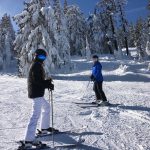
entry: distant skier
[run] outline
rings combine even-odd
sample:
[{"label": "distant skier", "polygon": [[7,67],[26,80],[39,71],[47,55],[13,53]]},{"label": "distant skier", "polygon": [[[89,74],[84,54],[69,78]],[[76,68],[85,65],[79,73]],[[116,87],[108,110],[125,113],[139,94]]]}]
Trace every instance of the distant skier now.
[{"label": "distant skier", "polygon": [[[29,98],[33,99],[33,109],[32,116],[28,125],[25,138],[24,147],[25,148],[29,148],[33,146],[34,145],[39,145],[42,143],[39,141],[35,140],[36,129],[37,123],[41,115],[41,132],[48,133],[48,132],[52,132],[52,128],[50,128],[50,105],[44,98],[44,93],[46,88],[50,90],[54,90],[54,86],[52,83],[52,79],[45,80],[45,72],[43,66],[44,62],[46,58],[47,54],[43,49],[37,49],[35,53],[35,57],[33,62],[31,66],[29,71],[28,82],[28,94]],[[55,131],[57,131],[56,129]]]},{"label": "distant skier", "polygon": [[96,97],[96,101],[94,102],[93,103],[93,104],[97,104],[106,105],[108,104],[108,102],[102,87],[103,82],[102,67],[101,62],[100,64],[99,59],[97,55],[94,55],[92,58],[94,64],[92,68],[92,72],[91,79],[94,83],[93,89],[95,92]]}]

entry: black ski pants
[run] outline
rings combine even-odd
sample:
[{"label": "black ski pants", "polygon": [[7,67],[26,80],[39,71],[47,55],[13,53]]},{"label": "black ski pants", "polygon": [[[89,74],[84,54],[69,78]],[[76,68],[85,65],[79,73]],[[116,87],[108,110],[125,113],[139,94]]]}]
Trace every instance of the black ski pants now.
[{"label": "black ski pants", "polygon": [[94,82],[93,90],[94,90],[96,97],[97,100],[107,101],[107,99],[103,90],[103,82]]}]

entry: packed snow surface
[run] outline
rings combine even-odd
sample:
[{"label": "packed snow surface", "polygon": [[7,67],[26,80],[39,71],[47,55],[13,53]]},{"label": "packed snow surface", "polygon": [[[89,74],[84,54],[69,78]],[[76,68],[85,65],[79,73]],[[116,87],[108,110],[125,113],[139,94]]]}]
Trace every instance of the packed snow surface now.
[{"label": "packed snow surface", "polygon": [[[140,63],[130,60],[122,61],[124,60],[116,60],[112,58],[102,57],[100,60],[103,66],[103,73],[105,81],[104,84],[104,90],[109,101],[114,104],[120,104],[119,106],[109,107],[100,107],[98,108],[94,107],[82,108],[75,104],[75,102],[92,102],[95,98],[92,89],[92,82],[87,88],[92,62],[77,58],[72,60],[75,64],[76,68],[71,72],[57,74],[53,75],[55,85],[54,100],[54,121],[55,127],[62,131],[70,130],[77,134],[67,135],[59,135],[59,138],[55,136],[55,144],[67,143],[75,140],[79,137],[86,139],[82,146],[74,149],[93,150],[150,150],[150,73],[147,69],[149,63]],[[24,139],[25,129],[29,120],[32,107],[32,101],[27,96],[27,84],[26,79],[23,79],[11,74],[1,74],[0,77],[0,140],[0,150],[14,150],[17,146],[16,141]],[[45,141],[47,144],[52,145],[51,138]],[[48,91],[45,96],[48,100]]]}]

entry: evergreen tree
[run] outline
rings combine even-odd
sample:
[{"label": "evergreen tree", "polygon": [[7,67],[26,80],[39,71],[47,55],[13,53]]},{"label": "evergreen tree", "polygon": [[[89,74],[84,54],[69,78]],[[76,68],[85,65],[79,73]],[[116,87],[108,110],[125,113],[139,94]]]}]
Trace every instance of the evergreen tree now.
[{"label": "evergreen tree", "polygon": [[118,37],[123,37],[124,39],[124,43],[123,41],[125,48],[126,46],[126,54],[129,55],[128,40],[127,24],[127,21],[125,17],[125,7],[127,3],[127,1],[125,0],[116,0],[115,3],[117,4],[115,4],[117,8],[118,13],[119,11],[119,16],[122,29],[122,34]]},{"label": "evergreen tree", "polygon": [[136,39],[134,38],[136,38],[135,33],[135,25],[132,23],[130,23],[128,29],[129,27],[128,32],[129,36],[128,37],[129,47],[136,47],[135,43]]},{"label": "evergreen tree", "polygon": [[65,16],[59,0],[54,0],[53,9],[54,7],[54,14],[56,22],[56,29],[55,33],[56,41],[57,49],[62,60],[63,60],[63,64],[65,65],[66,63],[70,63],[70,49],[69,40],[67,36],[68,35],[68,31],[66,23],[66,18]]},{"label": "evergreen tree", "polygon": [[4,69],[3,68],[3,51],[2,38],[2,32],[1,19],[0,21],[0,70]]},{"label": "evergreen tree", "polygon": [[87,26],[87,31],[86,46],[88,41],[89,48],[93,54],[94,53],[99,52],[99,47],[96,45],[99,44],[99,41],[96,43],[95,35],[96,36],[95,32],[96,34],[95,30],[96,26],[96,22],[95,18],[96,18],[95,14],[90,14],[90,15],[86,22]]},{"label": "evergreen tree", "polygon": [[68,13],[67,12],[68,3],[67,0],[64,0],[64,14]]},{"label": "evergreen tree", "polygon": [[[104,39],[107,40],[109,39],[109,45],[111,42],[111,46],[115,49],[114,50],[118,51],[118,43],[117,38],[115,25],[116,23],[116,16],[117,10],[116,5],[114,0],[102,0],[97,4],[96,8],[98,12],[99,16],[100,18],[101,16],[101,20],[103,20],[105,27],[104,33],[106,38]],[[111,49],[110,48],[111,53],[113,53]]]},{"label": "evergreen tree", "polygon": [[9,16],[6,14],[4,14],[0,23],[0,50],[1,56],[0,54],[1,60],[1,69],[5,69],[9,67],[10,67],[11,61],[14,57],[14,48],[13,43],[15,38],[15,34],[11,21],[10,16]]},{"label": "evergreen tree", "polygon": [[83,14],[80,10],[79,7],[72,5],[67,7],[67,11],[66,15],[67,21],[68,35],[70,45],[71,55],[85,55],[85,51],[86,39],[86,24]]},{"label": "evergreen tree", "polygon": [[60,2],[59,0],[53,0],[54,2],[53,6],[54,10],[54,12],[56,19],[56,27],[58,32],[60,32],[62,24],[62,18],[60,17],[62,17],[61,13],[62,13],[61,9]]},{"label": "evergreen tree", "polygon": [[91,53],[88,40],[86,37],[86,59],[89,60],[91,59]]},{"label": "evergreen tree", "polygon": [[10,36],[11,36],[9,32],[6,34],[5,41],[5,53],[4,53],[6,57],[4,64],[5,65],[7,66],[5,67],[10,66],[12,57],[11,47]]},{"label": "evergreen tree", "polygon": [[[148,32],[145,32],[149,34],[147,34],[147,38],[146,51],[147,54],[150,58],[150,16],[149,14],[147,21],[147,28]],[[149,0],[148,7],[149,13],[150,11],[150,0]],[[150,66],[150,65],[149,64],[149,66]]]},{"label": "evergreen tree", "polygon": [[49,0],[42,0],[44,1],[38,0],[32,0],[28,3],[24,3],[25,8],[24,9],[22,13],[15,16],[14,19],[18,25],[20,29],[17,35],[15,42],[15,49],[17,52],[19,60],[18,62],[19,68],[19,72],[20,76],[26,76],[28,73],[29,66],[31,63],[33,58],[33,54],[35,50],[39,48],[43,48],[47,51],[48,57],[45,64],[46,72],[48,73],[53,69],[58,66],[61,59],[60,59],[58,51],[56,49],[56,41],[54,33],[56,25],[57,25],[54,17],[54,13],[53,8],[48,4],[50,4]]},{"label": "evergreen tree", "polygon": [[140,60],[144,58],[145,56],[145,44],[146,46],[145,42],[145,38],[144,33],[145,33],[144,30],[144,20],[141,18],[140,17],[137,21],[135,29],[135,44],[137,48],[138,56],[138,57]]},{"label": "evergreen tree", "polygon": [[148,10],[150,10],[150,0],[149,0],[148,5]]},{"label": "evergreen tree", "polygon": [[92,53],[102,53],[102,49],[101,46],[102,48],[101,39],[101,31],[99,27],[100,25],[98,20],[99,20],[98,16],[96,16],[96,11],[94,14],[90,14],[89,18],[87,20],[87,32],[88,30],[87,37],[89,45],[89,47]]}]

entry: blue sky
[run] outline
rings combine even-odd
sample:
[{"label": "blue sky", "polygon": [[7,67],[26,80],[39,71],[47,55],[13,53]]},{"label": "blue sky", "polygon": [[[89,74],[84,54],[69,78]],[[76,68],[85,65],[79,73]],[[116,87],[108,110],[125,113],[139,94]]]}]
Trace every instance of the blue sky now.
[{"label": "blue sky", "polygon": [[[148,11],[146,9],[146,5],[147,7],[148,0],[128,0],[128,3],[126,7],[126,15],[129,21],[131,21],[135,22],[140,15],[143,19],[144,18],[148,15]],[[7,13],[11,15],[12,16],[16,14],[21,12],[23,8],[23,1],[25,0],[0,0],[0,17],[5,13]],[[79,5],[79,6],[86,16],[90,13],[88,12],[93,12],[95,5],[99,0],[68,0],[68,3],[71,4],[75,4]],[[62,2],[64,1],[62,0],[61,0]]]}]

